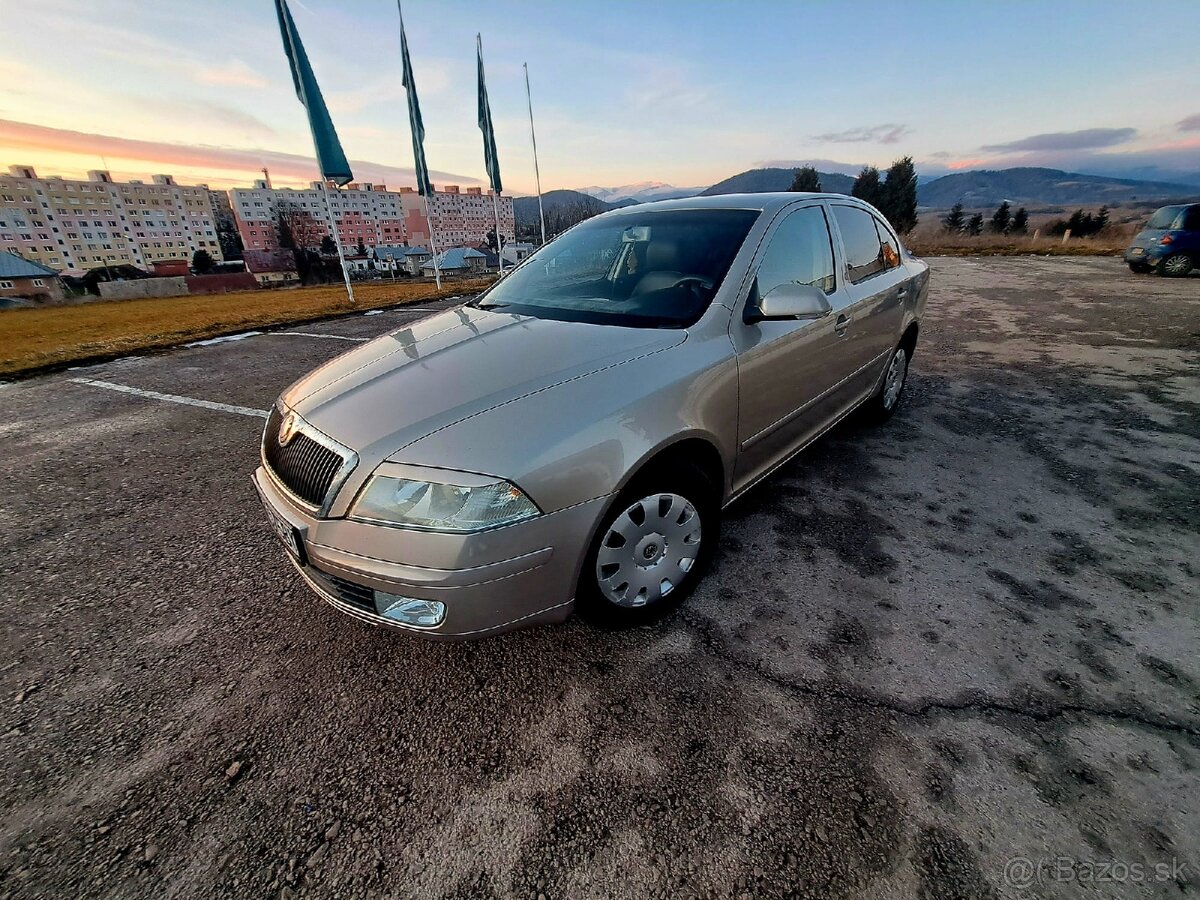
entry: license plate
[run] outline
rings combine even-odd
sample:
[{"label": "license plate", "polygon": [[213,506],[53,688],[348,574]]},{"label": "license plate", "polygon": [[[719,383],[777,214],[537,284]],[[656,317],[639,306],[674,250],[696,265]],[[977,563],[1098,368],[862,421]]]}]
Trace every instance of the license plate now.
[{"label": "license plate", "polygon": [[270,525],[288,552],[302,565],[306,563],[304,547],[299,531],[284,519],[268,505],[264,503]]},{"label": "license plate", "polygon": [[1142,256],[1145,252],[1144,248],[1132,248],[1130,252],[1131,256]]}]

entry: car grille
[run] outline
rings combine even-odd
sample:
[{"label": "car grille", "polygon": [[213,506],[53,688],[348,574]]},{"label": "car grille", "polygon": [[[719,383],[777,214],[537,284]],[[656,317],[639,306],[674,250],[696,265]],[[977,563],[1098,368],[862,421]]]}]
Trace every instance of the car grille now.
[{"label": "car grille", "polygon": [[351,582],[325,572],[313,566],[309,566],[307,571],[312,578],[328,592],[345,603],[368,613],[376,614],[376,609],[374,601],[374,592],[371,588]]},{"label": "car grille", "polygon": [[304,432],[296,432],[286,446],[279,444],[279,430],[283,417],[279,407],[274,406],[268,418],[263,439],[263,454],[267,464],[279,480],[295,495],[309,504],[319,507],[323,504],[335,478],[346,461],[339,452],[318,442]]}]

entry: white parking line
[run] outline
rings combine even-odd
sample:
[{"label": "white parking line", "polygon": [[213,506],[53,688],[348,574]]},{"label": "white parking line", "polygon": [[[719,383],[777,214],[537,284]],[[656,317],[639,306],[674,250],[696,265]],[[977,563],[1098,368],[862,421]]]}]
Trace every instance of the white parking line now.
[{"label": "white parking line", "polygon": [[186,343],[183,346],[187,348],[209,346],[224,343],[242,340],[251,337],[260,335],[264,332],[258,331],[249,331],[243,333],[221,336],[213,338]]},{"label": "white parking line", "polygon": [[298,336],[314,338],[325,338],[356,342],[365,342],[371,339],[364,337],[354,337],[331,334],[296,332],[271,332],[268,334],[284,336]]},{"label": "white parking line", "polygon": [[71,382],[130,394],[142,397],[219,411],[261,418],[266,418],[269,413],[265,410],[244,407],[146,390],[111,382],[84,378],[72,378]]}]

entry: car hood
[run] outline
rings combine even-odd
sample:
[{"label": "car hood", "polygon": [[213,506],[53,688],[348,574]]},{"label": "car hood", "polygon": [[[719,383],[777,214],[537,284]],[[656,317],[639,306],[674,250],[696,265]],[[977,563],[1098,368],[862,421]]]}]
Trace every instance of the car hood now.
[{"label": "car hood", "polygon": [[382,336],[328,362],[296,382],[283,394],[282,401],[315,427],[367,458],[385,458],[413,441],[481,412],[576,378],[680,344],[687,338],[687,331],[631,328],[542,319],[464,307],[439,314]]},{"label": "car hood", "polygon": [[1161,237],[1169,233],[1166,229],[1144,229],[1135,236],[1130,245],[1132,247],[1137,247],[1148,248],[1158,243]]}]

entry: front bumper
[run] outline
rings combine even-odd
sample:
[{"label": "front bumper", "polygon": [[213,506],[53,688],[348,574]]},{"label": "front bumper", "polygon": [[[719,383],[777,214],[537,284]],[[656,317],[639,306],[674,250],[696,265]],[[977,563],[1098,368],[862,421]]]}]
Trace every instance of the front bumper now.
[{"label": "front bumper", "polygon": [[1147,265],[1154,265],[1164,255],[1157,246],[1145,247],[1133,246],[1128,248],[1124,253],[1124,260],[1128,263],[1143,263]]},{"label": "front bumper", "polygon": [[[290,499],[261,465],[252,477],[262,503],[294,529],[303,555],[286,554],[314,591],[334,607],[358,619],[434,639],[457,639],[478,637],[537,624],[562,621],[570,615],[580,564],[607,499],[599,498],[513,525],[467,535],[426,532],[337,519],[318,519]],[[415,626],[384,618],[371,598],[374,591],[446,604],[444,619],[434,627]]]}]

